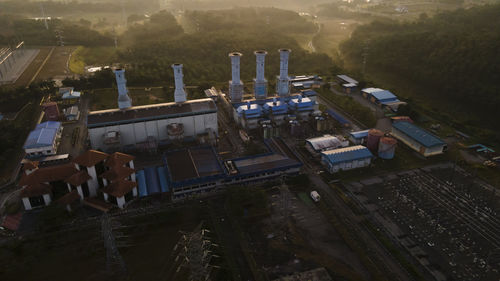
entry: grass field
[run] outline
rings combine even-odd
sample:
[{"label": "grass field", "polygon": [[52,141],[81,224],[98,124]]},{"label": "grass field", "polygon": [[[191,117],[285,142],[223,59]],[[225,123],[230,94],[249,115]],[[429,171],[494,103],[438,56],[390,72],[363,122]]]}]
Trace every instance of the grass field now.
[{"label": "grass field", "polygon": [[43,67],[38,75],[34,81],[39,81],[61,77],[66,76],[70,76],[71,74],[68,68],[68,61],[71,54],[75,49],[75,46],[57,46],[54,50],[50,58]]},{"label": "grass field", "polygon": [[89,65],[98,66],[109,65],[115,62],[117,58],[116,53],[116,49],[113,47],[95,47],[91,48],[87,47],[79,46],[74,51],[69,62],[69,69],[74,73],[80,74],[84,74],[84,67]]}]

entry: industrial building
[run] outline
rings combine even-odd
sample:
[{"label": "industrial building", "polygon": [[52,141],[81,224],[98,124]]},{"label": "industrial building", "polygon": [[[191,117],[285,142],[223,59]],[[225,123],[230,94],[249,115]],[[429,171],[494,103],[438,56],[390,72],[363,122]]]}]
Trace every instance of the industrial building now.
[{"label": "industrial building", "polygon": [[336,149],[342,147],[347,147],[350,143],[341,136],[333,136],[328,134],[320,137],[306,139],[306,148],[309,152],[315,156],[319,156],[320,153],[324,151]]},{"label": "industrial building", "polygon": [[[310,90],[306,90],[294,95],[290,95],[290,78],[288,75],[288,60],[291,50],[287,49],[280,49],[280,74],[277,78],[277,97],[267,98],[267,81],[264,76],[265,61],[266,51],[256,51],[256,77],[254,80],[254,99],[243,101],[243,84],[240,80],[240,61],[241,53],[234,52],[229,54],[231,60],[232,78],[229,82],[229,99],[233,108],[233,117],[236,123],[242,127],[248,129],[257,129],[264,120],[270,120],[276,125],[280,125],[284,123],[287,116],[294,115],[304,120],[308,120],[314,112],[318,110],[318,104],[316,101],[317,92]],[[304,76],[295,79],[309,79],[310,77]],[[315,79],[320,79],[319,77],[311,76]]]},{"label": "industrial building", "polygon": [[321,152],[321,162],[327,169],[331,173],[335,173],[342,170],[348,170],[365,167],[369,166],[373,157],[372,153],[365,147],[360,145],[348,147],[325,151]]},{"label": "industrial building", "polygon": [[290,78],[290,82],[293,87],[297,90],[305,90],[313,88],[318,88],[320,87],[322,82],[322,78],[316,75],[301,75],[299,76],[291,76]]},{"label": "industrial building", "polygon": [[297,94],[284,98],[278,98],[276,97],[263,100],[250,100],[240,103],[233,103],[233,117],[236,123],[244,128],[250,129],[254,129],[258,128],[259,124],[262,120],[272,120],[275,124],[280,125],[284,123],[286,116],[293,115],[302,119],[303,120],[309,120],[314,112],[318,111],[318,103],[302,94]]},{"label": "industrial building", "polygon": [[80,110],[79,112],[78,106],[74,105],[75,106],[72,106],[63,110],[64,114],[65,117],[67,121],[74,121],[79,120],[80,116]]},{"label": "industrial building", "polygon": [[165,165],[167,184],[167,188],[171,191],[173,199],[178,199],[216,190],[222,188],[226,185],[239,184],[244,184],[271,179],[275,179],[282,175],[298,173],[302,164],[291,150],[286,145],[282,140],[274,138],[266,141],[269,152],[257,155],[226,160],[222,161],[213,147],[206,147],[186,148],[178,150],[170,151],[165,154]]},{"label": "industrial building", "polygon": [[401,101],[392,93],[390,91],[378,88],[366,88],[361,90],[362,95],[373,103],[383,108],[386,108],[395,112],[396,112],[399,106],[407,103]]},{"label": "industrial building", "polygon": [[81,92],[76,91],[75,92],[73,87],[63,87],[59,88],[59,95],[60,93],[62,99],[65,104],[74,104],[78,102],[79,102],[81,96]]},{"label": "industrial building", "polygon": [[133,106],[126,87],[126,82],[123,69],[115,70],[119,94],[118,102],[120,108],[89,112],[87,119],[87,125],[92,149],[99,149],[105,151],[111,151],[132,149],[143,147],[156,146],[162,143],[168,143],[172,141],[182,141],[186,139],[196,139],[198,136],[208,134],[209,138],[216,139],[218,134],[217,109],[215,102],[210,98],[186,101],[186,95],[183,82],[182,65],[174,63],[175,90],[174,94],[175,102],[137,106]]},{"label": "industrial building", "polygon": [[359,82],[350,77],[346,75],[337,75],[337,80],[343,89],[345,93],[351,93],[357,89]]},{"label": "industrial building", "polygon": [[53,155],[57,153],[57,149],[59,144],[63,128],[60,122],[52,121],[48,121],[37,125],[35,129],[31,131],[23,147],[25,151],[27,158],[32,158],[41,157],[49,155]]},{"label": "industrial building", "polygon": [[391,134],[400,141],[404,143],[414,150],[426,157],[434,155],[441,154],[447,149],[447,144],[442,140],[438,137],[419,127],[409,122],[396,122],[392,124],[392,129]]},{"label": "industrial building", "polygon": [[349,140],[354,144],[358,145],[365,144],[368,134],[369,130],[365,130],[361,131],[351,132],[349,135]]},{"label": "industrial building", "polygon": [[119,208],[123,208],[128,201],[137,196],[136,181],[134,166],[133,161],[135,157],[121,153],[114,153],[110,155],[105,153],[93,150],[89,150],[67,163],[45,167],[39,167],[38,162],[24,162],[23,167],[23,173],[18,184],[21,189],[21,196],[23,204],[26,210],[49,205],[54,200],[59,200],[67,206],[71,204],[78,199],[83,202],[89,198],[96,197],[102,194],[105,201],[116,204]]}]

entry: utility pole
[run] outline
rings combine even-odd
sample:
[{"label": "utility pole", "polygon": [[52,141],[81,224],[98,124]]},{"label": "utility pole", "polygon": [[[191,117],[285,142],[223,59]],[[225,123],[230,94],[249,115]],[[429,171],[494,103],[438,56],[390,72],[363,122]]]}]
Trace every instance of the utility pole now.
[{"label": "utility pole", "polygon": [[42,18],[44,22],[45,28],[48,30],[49,29],[46,15],[45,16],[44,6],[43,8],[43,4],[41,1],[40,4],[42,14]]},{"label": "utility pole", "polygon": [[183,266],[189,268],[189,281],[205,281],[210,280],[211,271],[215,267],[210,264],[213,257],[219,257],[212,253],[212,249],[219,246],[211,242],[209,235],[210,231],[202,228],[202,223],[200,223],[193,232],[181,232],[181,237],[173,250],[175,256],[174,263],[175,271],[169,280],[175,280],[176,273],[179,273]]},{"label": "utility pole", "polygon": [[117,275],[123,277],[127,274],[125,263],[123,259],[118,250],[117,244],[113,232],[113,224],[108,214],[104,213],[101,217],[101,226],[102,236],[104,241],[104,245],[106,250],[106,267],[107,271],[113,275]]},{"label": "utility pole", "polygon": [[368,53],[368,41],[366,41],[363,50],[362,58],[363,56],[362,67],[362,75],[365,76],[366,68],[367,59]]}]

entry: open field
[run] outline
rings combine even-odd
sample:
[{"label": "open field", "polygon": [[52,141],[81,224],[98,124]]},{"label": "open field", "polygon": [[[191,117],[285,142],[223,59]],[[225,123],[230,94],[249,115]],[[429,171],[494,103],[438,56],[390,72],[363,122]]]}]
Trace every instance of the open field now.
[{"label": "open field", "polygon": [[84,74],[84,67],[89,65],[96,66],[100,66],[109,65],[116,62],[116,49],[113,47],[92,47],[94,48],[80,46],[75,49],[72,55],[69,64],[69,69],[74,73],[80,74]]},{"label": "open field", "polygon": [[20,76],[17,80],[13,85],[14,87],[27,86],[28,84],[36,73],[49,54],[51,50],[51,47],[35,47],[40,49],[39,53],[31,63]]},{"label": "open field", "polygon": [[68,61],[71,54],[76,48],[75,46],[58,46],[60,47],[55,47],[54,51],[49,59],[41,70],[37,77],[36,76],[36,81],[51,79],[64,79],[67,75],[71,77],[72,73],[68,70]]}]

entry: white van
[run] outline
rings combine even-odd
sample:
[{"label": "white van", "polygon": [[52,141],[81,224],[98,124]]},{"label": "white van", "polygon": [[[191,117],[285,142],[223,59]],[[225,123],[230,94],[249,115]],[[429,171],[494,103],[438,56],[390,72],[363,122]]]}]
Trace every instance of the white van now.
[{"label": "white van", "polygon": [[313,200],[313,201],[318,202],[319,202],[321,198],[318,192],[316,191],[311,191],[310,195]]}]

